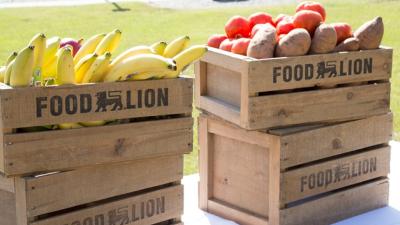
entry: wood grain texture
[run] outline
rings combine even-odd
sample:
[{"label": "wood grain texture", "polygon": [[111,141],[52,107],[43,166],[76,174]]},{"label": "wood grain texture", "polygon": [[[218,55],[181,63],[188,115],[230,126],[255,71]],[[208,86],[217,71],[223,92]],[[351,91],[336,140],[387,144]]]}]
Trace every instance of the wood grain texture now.
[{"label": "wood grain texture", "polygon": [[376,84],[339,88],[276,95],[256,97],[250,99],[249,104],[250,110],[249,119],[249,124],[245,126],[248,129],[258,129],[309,123],[336,121],[339,120],[348,120],[367,117],[377,115],[389,113],[390,93],[390,83],[382,83]]},{"label": "wood grain texture", "polygon": [[178,154],[189,153],[192,148],[192,132],[193,120],[191,117],[183,118],[115,125],[77,129],[15,134],[5,134],[5,154],[6,168],[4,172],[8,175],[16,175],[52,171],[63,170],[95,165],[128,161],[174,154]]},{"label": "wood grain texture", "polygon": [[284,132],[280,132],[281,138],[281,170],[294,166],[337,155],[353,151],[380,144],[387,143],[392,139],[393,121],[391,113],[386,115],[375,116],[364,119],[348,122],[328,125],[323,127],[319,126],[310,129],[306,127],[302,130],[292,133],[289,129]]},{"label": "wood grain texture", "polygon": [[[94,206],[80,210],[70,212],[46,219],[33,222],[28,225],[37,225],[74,224],[75,221],[79,221],[82,225],[86,221],[92,221],[91,224],[95,224],[96,218],[103,218],[104,222],[103,225],[110,225],[122,223],[128,225],[144,225],[153,224],[179,217],[183,214],[183,186],[180,185],[172,187],[166,188],[135,196],[122,199],[99,205]],[[122,217],[116,220],[113,213],[113,212]],[[145,208],[141,208],[143,204]]]},{"label": "wood grain texture", "polygon": [[268,219],[266,218],[259,217],[249,213],[245,212],[242,211],[236,208],[229,205],[226,205],[220,202],[213,200],[209,200],[208,206],[208,212],[215,214],[227,219],[232,220],[242,225],[269,225]]},{"label": "wood grain texture", "polygon": [[390,168],[390,147],[382,147],[349,156],[336,159],[314,165],[292,170],[282,173],[281,178],[281,183],[282,187],[281,192],[281,200],[282,204],[292,202],[319,194],[331,191],[380,177],[385,177],[389,174]]},{"label": "wood grain texture", "polygon": [[368,211],[386,206],[388,203],[389,185],[387,180],[384,179],[370,183],[332,194],[325,197],[290,208],[282,210],[280,215],[281,221],[281,225],[296,225],[300,224],[315,225],[328,225],[336,222]]},{"label": "wood grain texture", "polygon": [[[165,115],[191,113],[192,109],[193,94],[192,85],[192,79],[181,78],[179,79],[170,79],[124,82],[89,84],[68,86],[46,87],[34,87],[0,90],[1,96],[1,104],[2,124],[4,128],[14,128],[56,124],[68,122],[75,122],[118,119]],[[97,98],[97,94],[105,91],[108,93],[113,92],[114,97],[105,97],[106,101],[120,97],[122,103],[121,107],[112,112],[113,102],[103,102],[98,104],[106,107],[106,111],[98,111]],[[152,99],[160,90],[164,91],[168,88],[168,104],[162,104],[158,105],[156,100]],[[91,107],[88,112],[82,111],[82,95],[86,95],[90,96],[91,102]],[[138,101],[138,90],[142,90],[142,101],[145,96],[149,96],[150,102],[147,108],[144,101],[140,108]],[[69,107],[78,106],[78,111],[71,113],[66,113],[67,103],[67,96],[69,96]],[[42,108],[40,116],[37,111],[37,104],[45,104]],[[62,110],[60,115],[50,113],[52,109],[58,112],[60,106]],[[128,107],[128,102],[137,103],[134,106]],[[145,95],[147,90],[151,90],[149,95]],[[61,99],[63,104],[59,105],[60,101],[56,99]],[[42,97],[43,102],[37,100]],[[132,98],[128,101],[128,96]]]},{"label": "wood grain texture", "polygon": [[150,159],[116,165],[100,165],[95,167],[83,169],[26,179],[26,201],[28,217],[33,217],[39,215],[64,209],[120,195],[145,189],[152,187],[177,181],[183,177],[183,157],[180,155]]},{"label": "wood grain texture", "polygon": [[0,190],[0,225],[17,225],[16,221],[15,194],[11,192]]},{"label": "wood grain texture", "polygon": [[7,178],[5,175],[1,174],[0,175],[0,190],[6,191],[8,192],[15,193],[15,188],[14,179],[12,178]]}]

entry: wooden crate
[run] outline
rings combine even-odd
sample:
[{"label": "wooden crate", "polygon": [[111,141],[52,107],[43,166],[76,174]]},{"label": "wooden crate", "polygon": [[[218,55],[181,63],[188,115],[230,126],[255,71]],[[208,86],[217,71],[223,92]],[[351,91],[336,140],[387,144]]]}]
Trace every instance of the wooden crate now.
[{"label": "wooden crate", "polygon": [[96,225],[111,225],[118,224],[129,221],[123,224],[154,224],[167,221],[167,224],[178,223],[183,211],[183,189],[180,183],[182,177],[183,163],[182,155],[163,157],[113,165],[100,165],[95,167],[31,177],[0,178],[0,198],[1,204],[0,219],[0,225]]},{"label": "wooden crate", "polygon": [[387,143],[391,139],[392,129],[392,117],[390,113],[365,119],[333,124],[301,126],[264,132],[246,130],[211,116],[202,115],[199,120],[200,168],[200,189],[199,206],[203,209],[245,225],[261,224],[266,225],[312,224],[325,225],[386,205],[388,200],[388,187],[387,176],[389,172],[390,156],[390,148]]},{"label": "wooden crate", "polygon": [[[113,163],[180,153],[181,154],[190,152],[192,148],[192,128],[193,122],[191,117],[192,105],[192,79],[167,79],[144,81],[107,83],[39,88],[19,88],[13,89],[3,85],[0,91],[0,124],[1,128],[0,137],[0,171],[9,176],[23,175],[53,171],[71,169],[108,163]],[[40,132],[19,133],[16,128],[39,126],[69,122],[76,122],[102,120],[114,120],[117,119],[128,119],[131,123],[67,130],[55,130]]]},{"label": "wooden crate", "polygon": [[[392,49],[382,47],[382,49],[353,52],[348,52],[284,58],[277,58],[258,60],[216,49],[211,48],[196,66],[195,103],[197,107],[238,125],[246,129],[255,130],[299,124],[333,121],[341,121],[364,118],[389,112],[390,79],[392,67]],[[318,87],[338,85],[334,88],[322,89]]]}]

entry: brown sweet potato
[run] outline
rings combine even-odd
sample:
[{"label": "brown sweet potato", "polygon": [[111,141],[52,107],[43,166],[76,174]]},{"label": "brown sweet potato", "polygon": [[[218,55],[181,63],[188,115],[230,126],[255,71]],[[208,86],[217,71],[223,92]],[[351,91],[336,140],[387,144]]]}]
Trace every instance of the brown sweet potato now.
[{"label": "brown sweet potato", "polygon": [[306,55],[310,48],[311,44],[311,38],[307,30],[302,28],[297,28],[291,31],[281,39],[276,47],[275,52],[275,56],[279,57],[283,57],[298,56]]},{"label": "brown sweet potato", "polygon": [[348,38],[339,44],[335,47],[334,52],[352,51],[358,51],[360,48],[359,41],[360,40],[354,37],[350,37],[352,38]]},{"label": "brown sweet potato", "polygon": [[259,59],[270,58],[274,57],[274,52],[277,41],[276,38],[276,29],[272,26],[265,26],[259,30],[251,40],[247,50],[247,56]]},{"label": "brown sweet potato", "polygon": [[328,24],[322,24],[316,28],[311,44],[310,53],[313,54],[321,54],[328,53],[333,51],[336,45],[337,39],[337,35],[334,27]]},{"label": "brown sweet potato", "polygon": [[371,49],[375,49],[379,48],[381,42],[383,37],[384,31],[384,26],[383,21],[381,17],[376,17],[376,18],[372,20],[367,22],[364,24],[354,32],[354,37],[358,38],[360,41],[360,49],[363,50]]}]

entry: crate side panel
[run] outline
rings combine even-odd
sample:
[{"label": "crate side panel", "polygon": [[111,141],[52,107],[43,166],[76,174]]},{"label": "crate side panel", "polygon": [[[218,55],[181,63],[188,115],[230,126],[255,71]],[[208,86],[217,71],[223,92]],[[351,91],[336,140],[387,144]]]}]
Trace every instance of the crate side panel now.
[{"label": "crate side panel", "polygon": [[30,223],[30,225],[36,225],[75,224],[102,224],[107,225],[118,224],[141,225],[153,224],[178,217],[183,213],[183,186],[175,186],[132,197],[127,198],[96,206],[91,207],[57,216],[47,219]]},{"label": "crate side panel", "polygon": [[192,109],[192,79],[179,78],[181,79],[174,79],[105,83],[66,86],[18,88],[1,91],[2,104],[3,124],[4,128],[14,128],[56,124],[67,122],[74,122],[106,120],[176,114],[190,113]]},{"label": "crate side panel", "polygon": [[227,103],[236,107],[240,107],[241,85],[241,74],[237,72],[233,71],[208,63],[207,62],[206,73],[206,86],[205,95],[210,97],[215,98]]},{"label": "crate side panel", "polygon": [[368,211],[386,206],[388,203],[389,185],[387,180],[383,180],[367,184],[329,195],[330,196],[325,197],[290,208],[281,210],[280,215],[282,225],[296,225],[300,224],[319,225],[327,225]]},{"label": "crate side panel", "polygon": [[191,151],[192,143],[192,128],[193,122],[192,118],[182,118],[178,119],[163,120],[89,128],[55,131],[14,134],[10,134],[5,136],[6,162],[6,175],[12,175],[27,174],[35,172],[41,172],[61,170],[101,164],[128,161],[166,155],[187,153]]},{"label": "crate side panel", "polygon": [[231,204],[245,210],[264,217],[268,217],[268,183],[269,179],[268,174],[268,164],[269,158],[267,150],[257,145],[250,144],[213,134],[210,142],[213,156],[212,157],[213,178],[212,179],[213,189],[212,198]]},{"label": "crate side panel", "polygon": [[249,85],[249,92],[264,92],[278,90],[283,90],[333,84],[341,84],[366,81],[371,80],[387,80],[391,77],[392,61],[392,49],[379,49],[372,50],[314,55],[296,57],[278,58],[250,62]]},{"label": "crate side panel", "polygon": [[365,119],[327,126],[287,135],[282,134],[281,159],[281,169],[299,165],[313,161],[365,148],[372,146],[389,142],[392,137],[392,127],[393,121],[391,113],[386,115],[376,116]]},{"label": "crate side panel", "polygon": [[11,192],[0,190],[0,225],[17,225],[16,218],[15,198],[15,194]]},{"label": "crate side panel", "polygon": [[272,95],[251,98],[249,102],[249,129],[258,129],[309,123],[356,119],[375,115],[384,114],[389,112],[390,96],[390,83],[382,83],[376,84],[356,86],[343,88],[338,88],[295,93]]},{"label": "crate side panel", "polygon": [[31,217],[96,201],[161,185],[177,181],[183,177],[183,156],[171,156],[126,163],[115,165],[99,166],[34,178],[26,180],[27,204],[28,216]]},{"label": "crate side panel", "polygon": [[390,166],[390,147],[385,147],[364,152],[350,156],[336,159],[314,165],[292,170],[282,173],[282,188],[281,199],[282,203],[287,203],[313,196],[330,191],[338,189],[380,177],[385,177],[389,174]]}]

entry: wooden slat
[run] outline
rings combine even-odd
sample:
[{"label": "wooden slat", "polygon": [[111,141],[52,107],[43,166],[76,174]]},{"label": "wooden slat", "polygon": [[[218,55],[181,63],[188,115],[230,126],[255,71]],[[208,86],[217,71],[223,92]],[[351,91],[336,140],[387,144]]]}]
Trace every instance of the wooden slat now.
[{"label": "wooden slat", "polygon": [[[3,128],[11,128],[26,127],[55,124],[67,122],[75,122],[118,119],[162,115],[191,113],[192,109],[192,79],[181,79],[171,79],[140,81],[106,83],[50,87],[36,87],[9,89],[0,91],[2,108],[1,109],[3,124]],[[97,94],[104,91],[108,92],[109,96],[98,101]],[[122,105],[113,111],[114,106],[119,106],[118,101],[119,97]],[[142,98],[139,98],[139,91],[141,91]],[[88,100],[89,98],[92,104],[87,104]],[[130,95],[132,101],[127,101]],[[102,111],[104,105],[107,111]],[[58,106],[62,109],[60,115]],[[58,99],[62,99],[62,104],[57,104],[61,101]],[[143,101],[139,104],[138,98]],[[66,104],[68,98],[68,111]],[[87,112],[81,109],[88,109]]]},{"label": "wooden slat", "polygon": [[206,69],[206,95],[220,100],[236,107],[241,107],[241,94],[242,74],[231,70],[216,66],[212,64],[207,64]]},{"label": "wooden slat", "polygon": [[0,225],[17,225],[16,222],[16,217],[15,198],[15,194],[7,191],[1,190],[0,191]]},{"label": "wooden slat", "polygon": [[284,188],[281,183],[281,180],[277,178],[280,177],[280,162],[281,164],[280,157],[280,142],[277,140],[271,144],[268,149],[269,154],[268,177],[269,182],[268,191],[269,189],[268,196],[269,205],[268,207],[269,211],[268,212],[268,218],[269,224],[280,224],[280,219],[279,212],[281,204],[280,197],[282,188]]},{"label": "wooden slat", "polygon": [[212,97],[200,96],[199,99],[199,103],[198,107],[206,111],[213,113],[213,114],[225,119],[226,120],[236,124],[240,124],[241,119],[240,118],[240,111],[241,109],[232,105],[228,104],[227,103]]},{"label": "wooden slat", "polygon": [[164,184],[174,182],[182,178],[183,158],[182,156],[167,157],[151,159],[116,165],[99,166],[44,176],[28,179],[26,179],[26,188],[28,217],[33,217],[39,215],[64,209],[132,192],[137,191]]},{"label": "wooden slat", "polygon": [[258,129],[316,122],[325,122],[337,120],[347,120],[366,117],[388,113],[390,100],[390,83],[382,83],[378,84],[366,85],[342,88],[338,88],[297,93],[293,93],[256,97],[250,98],[249,105],[250,117],[250,123],[247,129]]},{"label": "wooden slat", "polygon": [[381,180],[332,194],[328,196],[290,208],[282,210],[280,216],[282,225],[314,224],[323,225],[328,225],[341,220],[378,208],[386,206],[388,202],[389,186],[387,180]]},{"label": "wooden slat", "polygon": [[270,163],[270,157],[268,149],[260,146],[224,137],[216,134],[211,136],[213,141],[209,148],[209,152],[213,152],[213,161],[210,163],[213,169],[212,180],[212,197],[217,200],[224,202],[246,211],[262,217],[268,217],[270,202],[269,196],[271,192],[277,189],[270,190],[270,183],[272,178],[269,173]]},{"label": "wooden slat", "polygon": [[198,106],[200,105],[200,97],[207,92],[207,76],[206,72],[207,68],[207,64],[205,62],[197,61],[194,65],[194,70],[196,75],[195,84],[195,88],[194,93],[195,91],[195,97],[194,102],[195,100],[195,105]]},{"label": "wooden slat", "polygon": [[199,192],[199,208],[207,211],[208,205],[208,201],[212,196],[212,176],[213,172],[212,159],[213,152],[210,152],[210,150],[213,150],[209,148],[211,139],[211,135],[208,132],[208,121],[205,117],[201,116],[199,118],[198,134],[199,140],[199,169],[200,173]]},{"label": "wooden slat", "polygon": [[15,193],[15,190],[14,179],[10,178],[8,178],[5,176],[1,174],[0,175],[0,190],[6,191],[8,192]]},{"label": "wooden slat", "polygon": [[[78,224],[97,224],[96,221],[104,221],[104,224],[116,224],[139,225],[155,224],[166,220],[178,217],[183,213],[183,186],[173,186],[175,187],[166,188],[148,193],[126,198],[108,203],[99,205],[68,213],[31,223],[29,225],[49,225],[62,224],[71,225],[76,223],[75,221],[81,222]],[[112,217],[112,215],[118,216],[116,217]]]},{"label": "wooden slat", "polygon": [[[292,89],[296,88],[311,87],[318,85],[339,84],[372,80],[388,80],[391,75],[393,49],[378,49],[376,50],[371,50],[352,52],[348,52],[328,54],[310,55],[297,57],[277,58],[261,60],[254,60],[249,62],[249,92],[264,92],[268,91]],[[328,77],[329,71],[325,74],[325,79],[318,78],[318,63],[321,62],[327,64],[336,64],[337,76]],[[290,82],[284,82],[283,77],[285,67],[290,68],[292,75]],[[372,66],[371,71],[368,70],[364,71],[364,60],[372,60]],[[305,65],[307,64],[312,67],[312,71],[308,74],[313,77],[305,78]],[[354,75],[354,69],[356,65],[362,65],[361,74]],[[300,72],[294,73],[295,66],[302,70],[302,78]],[[348,75],[349,68],[348,64],[352,65],[352,75]],[[275,74],[279,74],[274,83],[274,68]],[[294,79],[296,74],[298,76],[299,82]],[[355,64],[356,60],[360,60]],[[339,74],[347,74],[343,76]],[[357,63],[361,61],[361,64]]]},{"label": "wooden slat", "polygon": [[232,139],[250,144],[261,146],[266,148],[270,148],[279,138],[275,136],[267,134],[262,132],[245,130],[233,125],[223,121],[213,116],[207,116],[208,122],[209,120],[209,124],[208,133],[212,133]]},{"label": "wooden slat", "polygon": [[281,200],[283,204],[288,203],[308,197],[345,187],[380,177],[385,177],[389,174],[390,166],[390,147],[383,147],[353,155],[336,159],[310,166],[289,171],[282,173],[281,182],[282,186],[281,195]]},{"label": "wooden slat", "polygon": [[167,155],[187,153],[191,151],[192,143],[192,131],[193,121],[191,117],[184,118],[135,123],[78,129],[15,134],[5,134],[5,150],[6,168],[5,173],[8,175],[15,175],[70,169],[85,166],[90,166],[107,163],[113,163]]},{"label": "wooden slat", "polygon": [[27,188],[25,179],[21,178],[19,178],[14,180],[15,186],[15,201],[16,215],[16,219],[17,225],[25,225],[29,222],[27,206]]},{"label": "wooden slat", "polygon": [[375,116],[365,119],[349,122],[314,128],[303,132],[301,131],[287,135],[284,133],[280,133],[281,137],[281,169],[283,170],[290,167],[340,154],[341,154],[368,147],[389,142],[392,137],[392,130],[393,122],[391,113],[379,116]]},{"label": "wooden slat", "polygon": [[209,51],[202,57],[201,61],[204,62],[212,64],[227,69],[247,74],[248,72],[248,62],[252,60],[252,58],[232,53],[218,49],[214,48],[209,48]]},{"label": "wooden slat", "polygon": [[208,206],[208,212],[221,216],[227,219],[232,220],[242,225],[269,225],[267,218],[258,217],[248,213],[241,211],[230,206],[228,206],[213,200],[209,200]]}]

